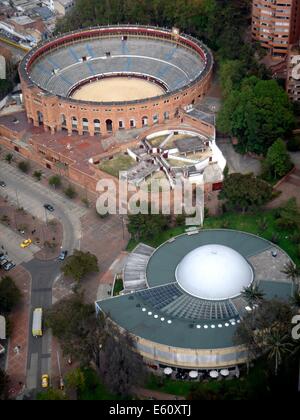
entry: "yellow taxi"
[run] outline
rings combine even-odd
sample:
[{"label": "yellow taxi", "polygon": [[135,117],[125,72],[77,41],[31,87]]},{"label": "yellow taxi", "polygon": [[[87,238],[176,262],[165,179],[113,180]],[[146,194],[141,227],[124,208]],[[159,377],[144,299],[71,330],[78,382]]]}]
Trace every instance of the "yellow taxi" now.
[{"label": "yellow taxi", "polygon": [[42,374],[42,388],[48,388],[49,384],[49,376],[48,374],[44,374],[43,376]]},{"label": "yellow taxi", "polygon": [[32,240],[30,239],[26,239],[28,240],[24,240],[20,245],[21,248],[26,248],[32,244]]}]

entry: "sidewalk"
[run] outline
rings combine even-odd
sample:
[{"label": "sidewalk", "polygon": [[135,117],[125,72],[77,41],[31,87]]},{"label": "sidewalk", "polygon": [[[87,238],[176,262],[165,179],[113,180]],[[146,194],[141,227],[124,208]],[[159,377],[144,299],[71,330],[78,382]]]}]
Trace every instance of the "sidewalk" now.
[{"label": "sidewalk", "polygon": [[28,343],[29,319],[30,296],[31,284],[31,276],[23,267],[19,266],[10,275],[22,292],[22,301],[9,317],[12,325],[12,334],[9,340],[6,369],[10,379],[10,387],[9,394],[11,398],[16,397],[23,389],[26,382],[27,361]]}]

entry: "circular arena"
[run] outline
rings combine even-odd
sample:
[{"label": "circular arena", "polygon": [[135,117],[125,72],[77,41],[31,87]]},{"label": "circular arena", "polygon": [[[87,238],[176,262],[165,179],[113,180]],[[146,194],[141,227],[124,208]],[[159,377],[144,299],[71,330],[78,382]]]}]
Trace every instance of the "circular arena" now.
[{"label": "circular arena", "polygon": [[20,66],[20,73],[24,102],[28,119],[36,126],[43,126],[52,132],[66,130],[70,134],[106,135],[118,130],[140,128],[164,122],[176,117],[179,109],[193,105],[206,93],[210,86],[213,67],[213,57],[209,49],[199,41],[176,30],[170,30],[153,27],[133,26],[127,25],[92,28],[70,33],[54,38],[30,51],[24,58]]},{"label": "circular arena", "polygon": [[237,345],[235,339],[236,331],[244,316],[252,310],[242,293],[245,288],[255,284],[264,292],[266,299],[276,298],[289,300],[292,290],[292,281],[281,272],[290,259],[286,253],[271,242],[254,235],[238,231],[220,229],[212,230],[189,231],[185,234],[173,238],[156,249],[140,243],[128,257],[123,271],[124,295],[96,302],[96,310],[104,312],[122,330],[128,331],[136,340],[136,347],[148,366],[158,369],[169,367],[173,369],[197,370],[199,377],[212,369],[220,370],[227,369],[236,372],[237,367],[247,362],[247,349],[242,345]]}]

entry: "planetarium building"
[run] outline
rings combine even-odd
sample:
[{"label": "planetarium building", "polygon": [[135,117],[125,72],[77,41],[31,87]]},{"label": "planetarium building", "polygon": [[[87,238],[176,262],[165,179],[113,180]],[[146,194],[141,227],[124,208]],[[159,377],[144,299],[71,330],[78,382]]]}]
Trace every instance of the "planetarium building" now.
[{"label": "planetarium building", "polygon": [[193,230],[168,241],[155,250],[147,245],[141,244],[129,255],[123,271],[124,295],[96,302],[96,310],[104,312],[121,330],[126,330],[135,338],[137,350],[143,357],[148,365],[160,367],[171,367],[187,369],[226,369],[235,367],[247,362],[247,351],[244,345],[236,345],[235,333],[244,315],[251,310],[242,295],[243,290],[253,284],[257,284],[265,294],[266,299],[274,298],[287,299],[291,294],[291,283],[281,271],[290,260],[286,253],[270,242],[256,236],[243,232],[227,230]]}]

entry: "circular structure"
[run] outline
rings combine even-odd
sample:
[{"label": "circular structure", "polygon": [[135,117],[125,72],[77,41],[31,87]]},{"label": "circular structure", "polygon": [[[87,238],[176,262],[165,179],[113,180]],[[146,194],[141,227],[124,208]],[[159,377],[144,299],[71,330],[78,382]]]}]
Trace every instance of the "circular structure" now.
[{"label": "circular structure", "polygon": [[123,331],[127,331],[135,338],[137,349],[143,357],[148,366],[155,366],[163,369],[167,366],[174,368],[214,370],[230,369],[247,362],[248,352],[245,346],[236,344],[235,335],[241,321],[249,310],[249,304],[242,293],[246,287],[255,284],[265,294],[265,298],[289,299],[292,291],[292,281],[282,274],[283,267],[291,261],[288,255],[269,241],[248,233],[228,230],[203,230],[190,232],[171,239],[156,249],[142,244],[138,245],[128,257],[123,273],[123,280],[125,291],[124,295],[96,302],[96,309],[104,312]]},{"label": "circular structure", "polygon": [[[121,129],[139,128],[156,124],[175,117],[179,109],[193,104],[206,93],[210,86],[213,66],[213,58],[209,49],[198,40],[171,30],[149,27],[124,25],[116,26],[92,28],[70,33],[54,38],[32,50],[25,56],[20,66],[20,75],[28,119],[37,126],[42,125],[53,132],[65,129],[70,133],[95,135],[106,134]],[[99,87],[109,83],[112,88],[104,95]],[[130,92],[132,85],[138,94]],[[122,79],[123,89],[118,87]],[[127,79],[129,85],[125,89]]]},{"label": "circular structure", "polygon": [[140,78],[130,77],[132,78],[120,77],[113,77],[109,78],[106,78],[90,83],[85,84],[78,88],[71,95],[73,99],[84,100],[88,100],[94,102],[109,102],[122,100],[123,101],[138,100],[158,96],[164,93],[163,88],[156,84]]},{"label": "circular structure", "polygon": [[236,251],[228,247],[221,245],[212,244],[197,248],[185,256],[176,269],[176,279],[181,288],[191,295],[202,299],[217,300],[231,299],[240,295],[243,289],[250,286],[253,280],[253,272],[247,261]]}]

